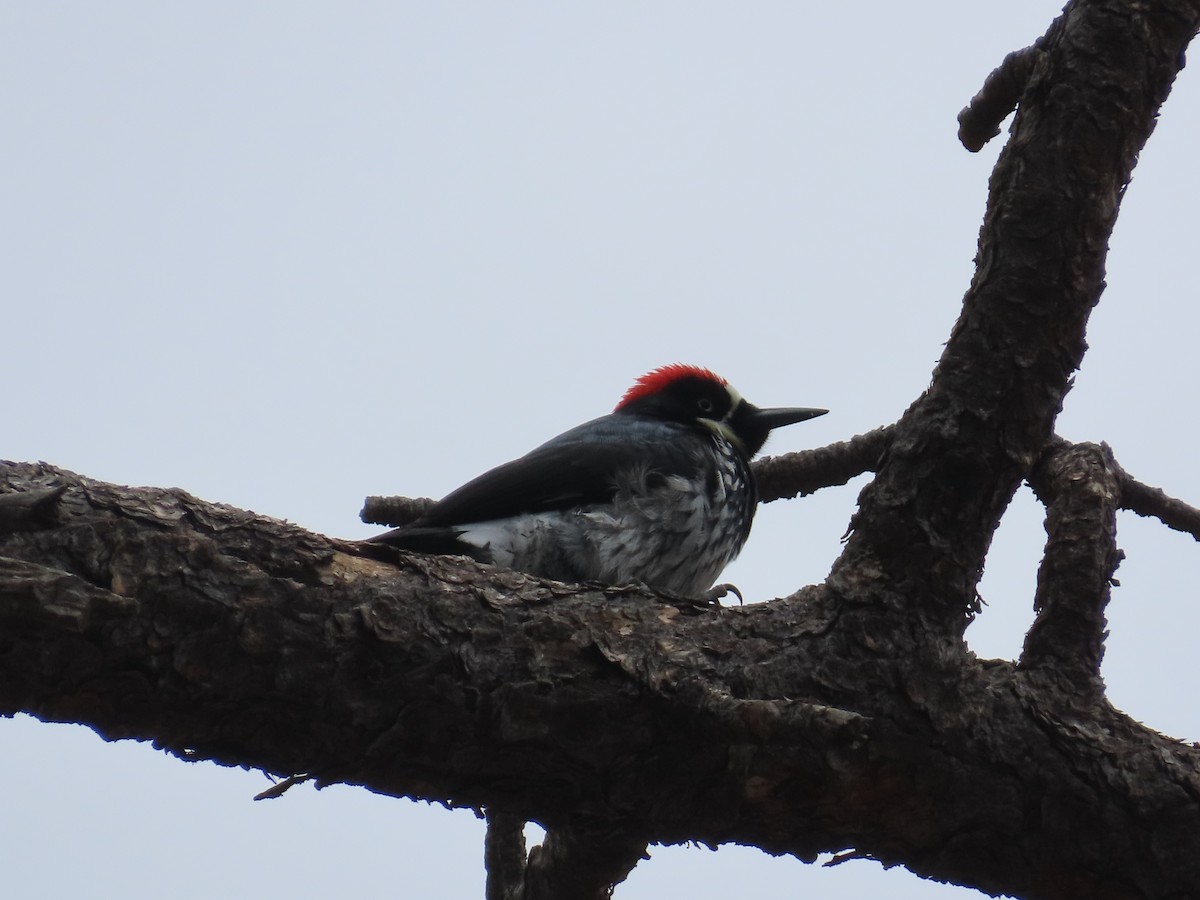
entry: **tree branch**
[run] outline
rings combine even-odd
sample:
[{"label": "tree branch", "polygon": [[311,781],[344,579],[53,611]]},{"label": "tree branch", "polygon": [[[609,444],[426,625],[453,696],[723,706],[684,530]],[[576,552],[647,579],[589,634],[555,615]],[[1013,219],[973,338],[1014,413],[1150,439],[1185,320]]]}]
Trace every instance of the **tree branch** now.
[{"label": "tree branch", "polygon": [[1121,508],[1132,511],[1144,517],[1155,517],[1172,529],[1190,534],[1200,542],[1200,510],[1168,495],[1161,489],[1147,485],[1135,479],[1118,466],[1117,473],[1120,484]]},{"label": "tree branch", "polygon": [[974,613],[977,584],[993,534],[1018,485],[1026,478],[1050,438],[1072,375],[1084,355],[1086,321],[1102,290],[1107,244],[1127,182],[1200,19],[1198,3],[1162,2],[1133,5],[1115,0],[1070,3],[1041,40],[1007,144],[990,179],[988,208],[979,239],[977,271],[928,390],[903,414],[875,480],[862,492],[852,534],[831,573],[830,586],[850,603],[886,601],[907,608],[928,627],[958,640]]},{"label": "tree branch", "polygon": [[525,822],[518,816],[514,816],[499,810],[488,810],[484,858],[486,874],[485,900],[521,900],[526,866],[526,845],[524,835]]},{"label": "tree branch", "polygon": [[999,66],[990,73],[980,90],[958,116],[959,127],[958,138],[969,152],[977,152],[999,133],[1001,123],[1016,107],[1042,54],[1036,44],[1007,55]]},{"label": "tree branch", "polygon": [[814,449],[759,459],[752,464],[761,503],[810,494],[824,487],[842,485],[863,472],[875,470],[892,438],[893,426],[883,426],[849,440]]},{"label": "tree branch", "polygon": [[436,502],[429,498],[410,498],[399,496],[370,496],[365,499],[359,518],[366,524],[374,524],[390,527],[399,527],[414,521],[426,512]]},{"label": "tree branch", "polygon": [[[977,661],[885,603],[851,606],[820,586],[783,601],[716,610],[695,609],[636,589],[565,586],[452,558],[402,556],[394,567],[346,553],[353,549],[278,521],[202,502],[180,491],[119,488],[39,465],[0,465],[0,493],[65,485],[53,526],[0,536],[0,711],[89,724],[106,738],[140,738],[180,756],[364,786],[383,793],[499,810],[543,824],[554,836],[537,865],[550,885],[585,876],[592,887],[632,866],[645,842],[743,843],[805,859],[849,848],[929,877],[1032,898],[1050,898],[1068,882],[1090,897],[1168,897],[1200,882],[1200,750],[1171,742],[1099,704],[1082,713],[1069,691],[1006,663]],[[606,845],[576,857],[585,833]]]},{"label": "tree branch", "polygon": [[[994,172],[973,282],[929,388],[891,428],[763,467],[764,497],[787,496],[873,468],[847,543],[828,580],[781,600],[738,608],[701,608],[635,587],[560,584],[457,559],[394,554],[393,565],[369,559],[364,548],[170,490],[118,488],[41,465],[0,464],[0,492],[34,495],[0,503],[0,613],[0,711],[88,724],[106,738],[143,738],[178,756],[495,811],[548,828],[520,875],[523,894],[598,896],[630,870],[647,842],[741,843],[811,861],[821,852],[850,851],[930,877],[1033,900],[1189,897],[1200,883],[1200,749],[1161,737],[1108,706],[1095,682],[1107,588],[1116,561],[1111,522],[1119,488],[1141,502],[1104,451],[1052,445],[1053,424],[1084,349],[1084,326],[1102,291],[1107,240],[1134,163],[1200,22],[1198,0],[1074,0],[1037,45],[1038,59],[1009,61],[972,114],[983,124],[1019,94],[1013,135]],[[961,639],[991,536],[1017,485],[1026,477],[1045,483],[1049,537],[1031,633],[1021,665],[974,658]],[[502,860],[499,891],[515,888],[516,842],[511,826],[495,833],[489,851]],[[1045,472],[1033,469],[1050,447]]]},{"label": "tree branch", "polygon": [[1122,556],[1116,545],[1116,512],[1120,496],[1118,469],[1107,445],[1083,444],[1057,444],[1031,474],[1030,483],[1047,508],[1046,529],[1048,537],[1034,602],[1037,617],[1027,635],[1021,661],[1023,668],[1053,667],[1073,681],[1078,691],[1094,698],[1101,696],[1100,667],[1106,633],[1104,611],[1109,601],[1114,574]]}]

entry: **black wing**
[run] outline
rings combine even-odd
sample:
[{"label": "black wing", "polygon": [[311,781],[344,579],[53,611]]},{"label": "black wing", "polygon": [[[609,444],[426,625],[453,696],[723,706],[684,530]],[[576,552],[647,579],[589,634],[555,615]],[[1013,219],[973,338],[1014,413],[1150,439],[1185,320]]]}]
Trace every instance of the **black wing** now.
[{"label": "black wing", "polygon": [[525,456],[491,470],[452,492],[422,517],[421,525],[451,525],[492,520],[527,513],[572,508],[580,505],[606,502],[615,494],[618,475],[639,465],[638,455],[629,448],[600,444],[565,444],[557,446],[540,448]]},{"label": "black wing", "polygon": [[[661,422],[643,422],[631,441],[628,417],[607,416],[574,428],[522,457],[492,469],[447,495],[412,525],[371,539],[381,542],[421,528],[442,529],[453,526],[499,519],[526,513],[572,508],[582,505],[605,502],[613,497],[619,477],[644,465],[652,478],[691,472],[697,464],[695,454],[686,451],[685,427]],[[651,455],[655,463],[646,465]]]}]

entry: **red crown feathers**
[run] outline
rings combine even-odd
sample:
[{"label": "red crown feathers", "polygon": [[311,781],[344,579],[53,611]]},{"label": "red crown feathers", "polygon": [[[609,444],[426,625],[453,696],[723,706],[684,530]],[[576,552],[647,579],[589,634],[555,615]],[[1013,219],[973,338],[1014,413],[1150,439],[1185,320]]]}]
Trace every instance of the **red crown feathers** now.
[{"label": "red crown feathers", "polygon": [[724,387],[728,381],[710,370],[702,367],[687,364],[675,363],[660,367],[638,378],[634,385],[628,389],[616,407],[617,411],[640,399],[661,392],[670,384],[684,377],[696,377],[708,379]]}]

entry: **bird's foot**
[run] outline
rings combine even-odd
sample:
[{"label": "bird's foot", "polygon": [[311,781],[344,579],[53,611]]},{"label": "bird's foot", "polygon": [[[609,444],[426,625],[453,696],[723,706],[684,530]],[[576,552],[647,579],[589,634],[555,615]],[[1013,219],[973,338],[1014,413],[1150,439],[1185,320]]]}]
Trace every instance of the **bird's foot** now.
[{"label": "bird's foot", "polygon": [[720,605],[720,600],[725,597],[731,594],[735,595],[738,599],[740,605],[744,605],[744,598],[739,589],[734,585],[730,583],[722,583],[711,588],[703,595],[701,599],[713,605]]}]

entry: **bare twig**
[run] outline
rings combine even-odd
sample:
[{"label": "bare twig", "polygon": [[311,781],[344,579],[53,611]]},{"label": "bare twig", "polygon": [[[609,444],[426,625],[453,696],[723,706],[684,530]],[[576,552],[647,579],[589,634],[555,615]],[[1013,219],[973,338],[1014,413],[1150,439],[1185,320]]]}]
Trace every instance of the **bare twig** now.
[{"label": "bare twig", "polygon": [[820,488],[842,485],[863,472],[874,471],[891,440],[894,426],[880,427],[842,442],[838,442],[819,448],[760,459],[752,465],[761,503],[813,493]]},{"label": "bare twig", "polygon": [[257,794],[253,799],[257,801],[269,799],[275,799],[282,796],[287,790],[296,785],[312,779],[315,776],[308,774],[300,774],[291,776],[275,784],[271,787]]},{"label": "bare twig", "polygon": [[852,849],[834,855],[822,865],[825,867],[834,867],[849,861],[862,859],[873,860],[874,858],[871,854]]},{"label": "bare twig", "polygon": [[429,498],[409,498],[398,496],[370,496],[365,499],[359,518],[365,523],[393,527],[400,527],[417,519],[436,502]]},{"label": "bare twig", "polygon": [[1118,474],[1121,490],[1121,508],[1134,512],[1141,516],[1157,518],[1170,528],[1192,535],[1196,540],[1200,541],[1200,510],[1168,495],[1160,489],[1140,482],[1118,467]]},{"label": "bare twig", "polygon": [[[863,472],[873,471],[891,438],[892,426],[884,426],[848,440],[809,450],[760,459],[752,463],[761,503],[813,493],[820,488],[841,485]],[[430,508],[435,502],[427,498],[408,498],[396,496],[371,496],[366,499],[360,517],[365,523],[396,527],[412,522]]]}]

